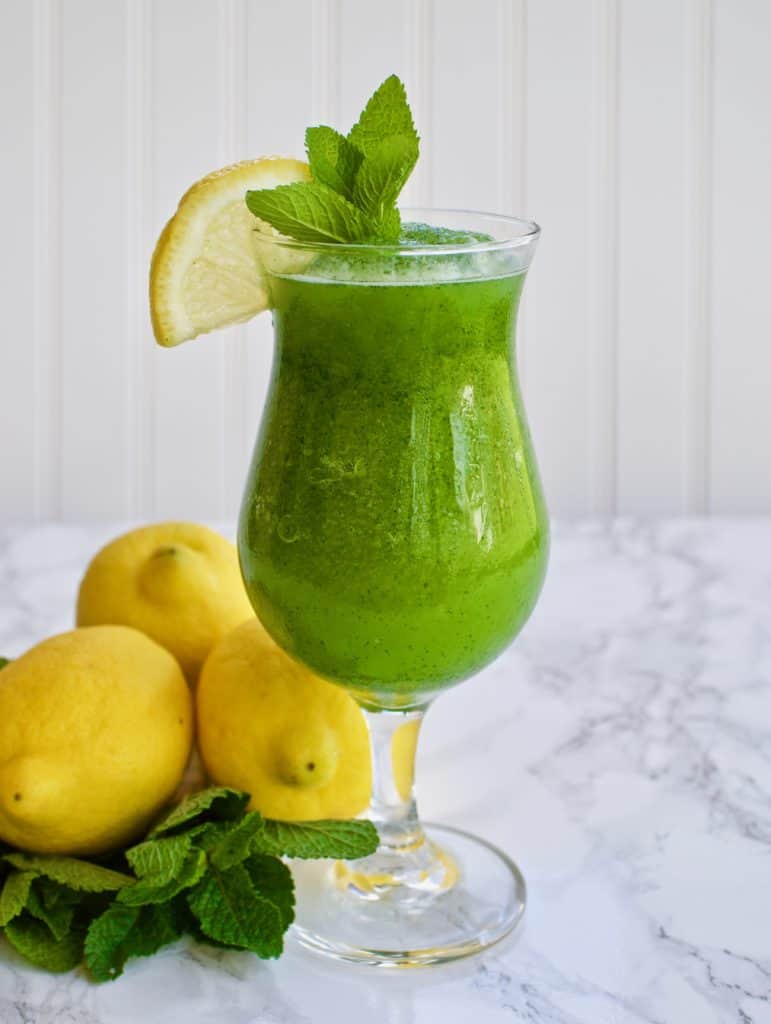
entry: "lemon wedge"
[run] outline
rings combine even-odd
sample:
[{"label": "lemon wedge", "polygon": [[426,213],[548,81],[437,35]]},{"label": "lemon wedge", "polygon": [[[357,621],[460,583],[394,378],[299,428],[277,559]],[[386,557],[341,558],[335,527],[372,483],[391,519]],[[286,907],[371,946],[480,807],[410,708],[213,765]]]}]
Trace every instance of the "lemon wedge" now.
[{"label": "lemon wedge", "polygon": [[150,274],[150,309],[155,338],[160,345],[170,347],[215,329],[247,320],[268,308],[268,295],[264,271],[259,256],[258,228],[277,234],[269,226],[258,221],[245,206],[245,192],[251,189],[266,189],[311,178],[308,165],[293,158],[265,157],[231,165],[208,175],[196,183],[183,195],[176,212],[162,232],[153,255]]}]

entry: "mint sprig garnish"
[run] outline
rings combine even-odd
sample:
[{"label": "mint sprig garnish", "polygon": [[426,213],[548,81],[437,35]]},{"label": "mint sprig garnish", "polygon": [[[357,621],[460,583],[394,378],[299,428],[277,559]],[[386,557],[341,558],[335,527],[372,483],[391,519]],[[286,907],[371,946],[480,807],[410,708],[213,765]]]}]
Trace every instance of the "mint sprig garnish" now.
[{"label": "mint sprig garnish", "polygon": [[343,135],[327,125],[307,128],[305,135],[305,146],[314,179],[329,187],[346,199],[352,200],[357,173],[365,155]]},{"label": "mint sprig garnish", "polygon": [[385,138],[396,136],[404,137],[413,141],[416,147],[419,141],[408,102],[404,85],[396,75],[391,75],[385,80],[368,101],[358,121],[352,128],[348,136],[349,141],[368,157],[373,151]]},{"label": "mint sprig garnish", "polygon": [[418,156],[417,142],[403,136],[389,136],[373,147],[371,155],[365,157],[357,173],[354,184],[353,201],[369,218],[381,235],[389,230],[389,214],[396,211],[396,201],[416,163]]},{"label": "mint sprig garnish", "polygon": [[331,188],[317,181],[284,185],[268,190],[249,191],[246,198],[247,206],[253,214],[270,224],[280,232],[302,242],[341,243],[363,241],[371,232],[371,225],[361,210]]},{"label": "mint sprig garnish", "polygon": [[221,947],[249,950],[265,959],[281,955],[284,934],[294,918],[294,888],[291,873],[280,857],[358,858],[374,852],[378,841],[376,829],[367,821],[279,822],[265,819],[257,812],[246,812],[249,795],[233,789],[214,787],[192,795],[166,814],[150,831],[145,839],[100,865],[72,857],[32,855],[18,851],[0,852],[0,929],[17,952],[37,966],[52,971],[68,971],[82,962],[96,981],[107,981],[120,976],[128,959],[149,955],[186,935]]},{"label": "mint sprig garnish", "polygon": [[418,159],[419,140],[402,82],[393,74],[373,94],[357,122],[346,136],[328,126],[311,127],[306,132],[305,143],[313,181],[247,192],[246,203],[251,212],[281,233],[302,242],[349,243],[398,241],[401,224],[396,202]]}]

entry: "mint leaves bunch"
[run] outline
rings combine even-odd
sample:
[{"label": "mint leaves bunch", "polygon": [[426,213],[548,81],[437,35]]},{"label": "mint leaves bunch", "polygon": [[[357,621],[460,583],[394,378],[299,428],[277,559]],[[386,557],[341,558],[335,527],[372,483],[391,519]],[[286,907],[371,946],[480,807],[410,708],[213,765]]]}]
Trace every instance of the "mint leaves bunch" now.
[{"label": "mint leaves bunch", "polygon": [[346,136],[328,126],[311,127],[306,131],[305,144],[313,180],[247,192],[245,202],[252,213],[282,233],[302,242],[348,243],[365,242],[395,242],[399,240],[401,224],[396,202],[418,159],[419,142],[403,83],[393,74],[373,94],[357,122]]},{"label": "mint leaves bunch", "polygon": [[41,856],[0,849],[0,930],[21,955],[37,966],[56,972],[67,971],[84,962],[95,981],[108,981],[120,975],[128,958],[150,955],[185,935],[224,948],[248,950],[263,958],[277,958],[282,952],[284,934],[294,919],[294,889],[291,873],[280,857],[354,859],[373,853],[379,843],[374,825],[366,821],[324,821],[288,823],[265,819],[257,812],[246,812],[249,794],[216,786],[194,794],[175,807],[151,830],[145,840],[113,858],[109,866],[64,856]]}]

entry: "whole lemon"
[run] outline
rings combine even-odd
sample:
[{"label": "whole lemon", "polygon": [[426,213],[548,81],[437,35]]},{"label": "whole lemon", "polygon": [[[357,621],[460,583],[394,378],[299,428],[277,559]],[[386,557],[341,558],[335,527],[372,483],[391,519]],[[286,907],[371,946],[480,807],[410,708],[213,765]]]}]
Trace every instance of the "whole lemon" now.
[{"label": "whole lemon", "polygon": [[140,528],[118,537],[98,552],[89,565],[80,587],[77,606],[77,625],[120,624],[131,626],[145,633],[176,656],[189,682],[195,683],[202,664],[214,644],[237,625],[254,615],[242,582],[235,547],[219,534],[200,525],[183,522],[166,522]]},{"label": "whole lemon", "polygon": [[193,713],[191,694],[178,664],[168,652],[140,632],[119,625],[79,629],[46,639],[0,671],[0,839],[33,852],[94,856],[137,837],[174,793],[185,769],[192,741]]},{"label": "whole lemon", "polygon": [[243,624],[218,643],[204,664],[196,692],[199,749],[209,776],[218,783],[250,792],[251,806],[268,817],[289,820],[353,817],[367,807],[371,786],[369,737],[363,715],[355,701],[342,689],[324,681],[294,661],[275,644],[256,618]]}]

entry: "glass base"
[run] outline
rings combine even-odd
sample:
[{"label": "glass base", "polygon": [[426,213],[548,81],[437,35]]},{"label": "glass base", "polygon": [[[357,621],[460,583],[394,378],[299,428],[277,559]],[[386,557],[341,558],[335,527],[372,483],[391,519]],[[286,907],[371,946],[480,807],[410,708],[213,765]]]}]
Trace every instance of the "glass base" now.
[{"label": "glass base", "polygon": [[379,966],[406,967],[436,964],[470,956],[500,941],[513,930],[524,914],[527,887],[518,866],[502,852],[485,841],[463,831],[444,826],[425,825],[426,838],[436,847],[443,877],[424,878],[420,885],[390,884],[384,876],[369,877],[357,870],[357,864],[294,862],[292,866],[297,892],[297,918],[293,931],[302,946],[338,960]]}]

